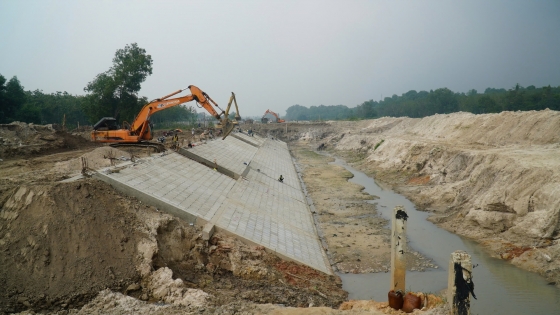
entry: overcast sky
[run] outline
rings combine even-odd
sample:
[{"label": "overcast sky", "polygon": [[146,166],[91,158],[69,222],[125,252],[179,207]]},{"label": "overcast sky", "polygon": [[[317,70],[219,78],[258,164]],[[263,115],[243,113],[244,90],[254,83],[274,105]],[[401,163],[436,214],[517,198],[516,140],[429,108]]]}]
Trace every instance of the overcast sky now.
[{"label": "overcast sky", "polygon": [[26,90],[43,90],[46,94],[64,90],[71,94],[84,95],[83,88],[99,74],[110,69],[115,51],[135,42],[153,57],[153,73],[143,84],[139,95],[153,99],[193,84],[205,91],[219,104],[225,106],[232,91],[236,93],[242,116],[261,116],[267,108],[284,115],[287,108],[295,104],[309,106],[342,104],[352,108],[370,99],[376,100],[395,94],[400,95],[410,90],[428,90],[446,87],[456,92],[466,92],[473,88],[481,92],[488,87],[510,89],[518,83],[524,86],[560,86],[560,1],[477,1],[331,1],[325,0],[267,1],[56,1],[0,0],[0,74],[9,79],[16,75]]}]

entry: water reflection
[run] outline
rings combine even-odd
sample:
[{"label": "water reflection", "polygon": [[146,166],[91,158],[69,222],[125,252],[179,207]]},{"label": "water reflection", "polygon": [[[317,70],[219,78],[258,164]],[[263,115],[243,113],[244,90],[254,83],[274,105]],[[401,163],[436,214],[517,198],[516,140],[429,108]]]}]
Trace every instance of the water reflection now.
[{"label": "water reflection", "polygon": [[[404,206],[409,216],[407,227],[410,248],[421,253],[434,261],[441,268],[422,272],[407,272],[406,283],[406,290],[438,293],[447,287],[447,272],[450,255],[454,250],[463,250],[471,254],[473,265],[478,265],[473,271],[473,279],[478,300],[471,299],[471,314],[529,314],[533,315],[546,314],[560,314],[560,290],[553,286],[547,285],[545,279],[536,274],[519,269],[505,261],[491,257],[474,242],[443,230],[426,220],[428,213],[417,211],[413,203],[404,197],[390,190],[381,188],[371,177],[345,164],[340,158],[331,163],[344,167],[355,175],[348,181],[365,186],[365,192],[380,198],[369,202],[374,203],[383,217],[390,219],[393,208],[398,205]],[[386,302],[390,284],[390,273],[376,273],[374,274],[339,274],[343,282],[343,288],[348,291],[350,299],[373,299]]]}]

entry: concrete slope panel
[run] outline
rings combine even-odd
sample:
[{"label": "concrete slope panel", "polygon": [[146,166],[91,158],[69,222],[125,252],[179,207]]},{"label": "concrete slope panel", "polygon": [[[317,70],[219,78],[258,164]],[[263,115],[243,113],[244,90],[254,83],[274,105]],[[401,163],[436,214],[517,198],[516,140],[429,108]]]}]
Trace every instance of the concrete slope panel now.
[{"label": "concrete slope panel", "polygon": [[[126,193],[134,196],[161,209],[191,222],[199,220],[212,222],[217,227],[252,243],[259,244],[275,252],[281,257],[293,260],[329,274],[333,274],[315,229],[314,220],[300,186],[292,159],[284,143],[276,140],[266,139],[259,148],[233,137],[228,137],[226,141],[216,140],[187,151],[195,157],[204,156],[203,160],[216,160],[221,166],[225,165],[245,175],[235,180],[231,177],[200,163],[175,152],[166,155],[154,157],[124,168],[117,172],[100,172],[98,177]],[[286,179],[283,184],[278,181],[279,174],[283,174]],[[263,170],[254,169],[255,164]],[[244,164],[245,159],[250,166]]]},{"label": "concrete slope panel", "polygon": [[228,194],[225,202],[221,205],[213,222],[217,226],[270,249],[285,257],[302,263],[326,273],[331,273],[328,262],[324,254],[323,249],[316,233],[312,216],[306,204],[282,194],[259,183],[240,178]]},{"label": "concrete slope panel", "polygon": [[238,139],[248,143],[256,147],[260,147],[266,140],[267,139],[256,135],[252,137],[245,133],[239,132],[235,132],[230,134],[230,136],[232,136]]},{"label": "concrete slope panel", "polygon": [[283,176],[291,179],[285,179],[283,183],[279,182],[278,178],[269,176],[265,173],[257,171],[251,168],[245,177],[252,182],[256,183],[265,187],[272,192],[278,193],[284,195],[297,201],[305,203],[306,199],[297,182],[298,187],[294,187],[289,184],[292,182],[293,175],[289,175],[289,172],[285,172]]},{"label": "concrete slope panel", "polygon": [[268,138],[267,145],[283,149],[283,150],[288,151],[288,147],[287,143],[284,142],[275,138],[273,140],[272,136],[271,138]]},{"label": "concrete slope panel", "polygon": [[218,165],[231,171],[238,175],[242,174],[247,166],[245,163],[249,163],[258,149],[258,148],[233,137],[228,137],[224,140],[217,140],[209,141],[205,144],[199,145],[187,150],[188,152],[198,156],[208,161],[213,163],[214,159]]},{"label": "concrete slope panel", "polygon": [[119,172],[105,175],[113,180],[145,194],[152,196],[162,201],[198,217],[209,220],[213,217],[220,204],[225,201],[225,196],[234,185],[235,180],[176,153],[172,153],[134,166],[123,169]]},{"label": "concrete slope panel", "polygon": [[294,167],[291,156],[288,150],[281,145],[279,145],[280,141],[272,140],[268,140],[262,145],[252,159],[250,166],[252,170],[260,170],[260,172],[274,179],[278,180],[279,176],[283,175],[284,179],[284,183],[301,191],[301,188],[295,167]]}]

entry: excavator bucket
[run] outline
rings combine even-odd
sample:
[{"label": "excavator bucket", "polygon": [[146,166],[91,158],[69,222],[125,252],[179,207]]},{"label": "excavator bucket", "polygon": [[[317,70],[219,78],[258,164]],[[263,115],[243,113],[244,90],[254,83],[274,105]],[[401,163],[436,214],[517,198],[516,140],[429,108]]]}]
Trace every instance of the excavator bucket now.
[{"label": "excavator bucket", "polygon": [[222,125],[222,133],[223,135],[222,140],[224,140],[233,130],[236,126],[237,124],[230,120],[231,119],[224,118],[221,125]]}]

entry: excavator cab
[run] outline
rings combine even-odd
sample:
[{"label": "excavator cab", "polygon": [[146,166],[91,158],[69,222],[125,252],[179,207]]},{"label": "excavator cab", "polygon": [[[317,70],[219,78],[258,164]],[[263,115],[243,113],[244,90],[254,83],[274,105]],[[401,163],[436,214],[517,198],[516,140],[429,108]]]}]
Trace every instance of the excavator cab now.
[{"label": "excavator cab", "polygon": [[119,126],[115,118],[111,117],[104,117],[98,121],[93,127],[94,130],[104,131],[109,130],[118,130]]}]

